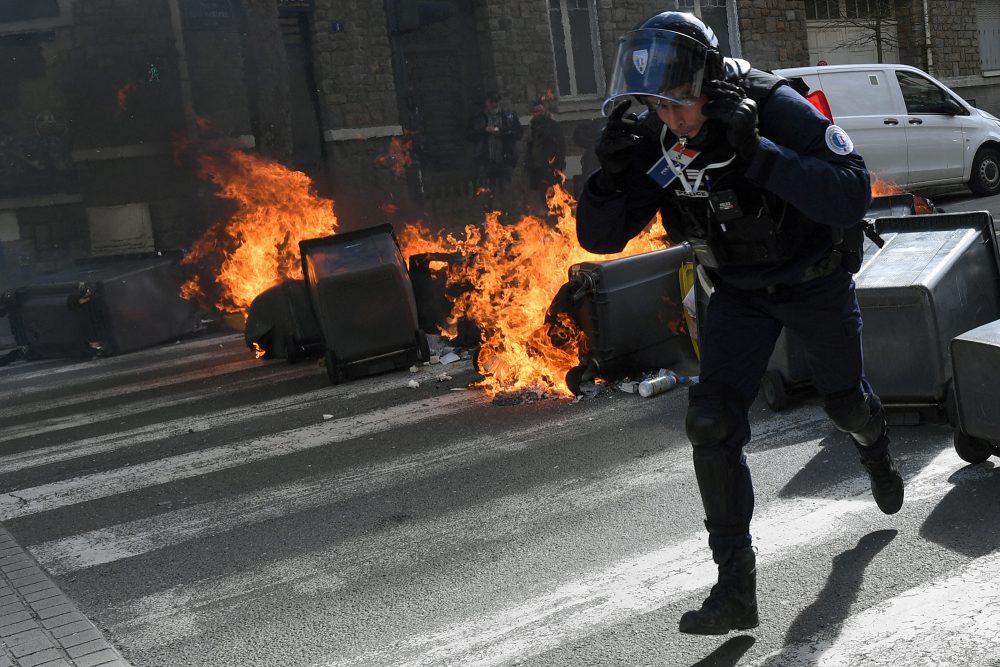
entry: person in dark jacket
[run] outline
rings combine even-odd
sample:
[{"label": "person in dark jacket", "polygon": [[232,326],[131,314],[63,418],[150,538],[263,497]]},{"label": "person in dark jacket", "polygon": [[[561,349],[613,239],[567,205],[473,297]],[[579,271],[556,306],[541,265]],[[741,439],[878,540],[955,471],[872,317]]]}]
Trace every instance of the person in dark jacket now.
[{"label": "person in dark jacket", "polygon": [[[714,290],[700,328],[700,383],[690,389],[686,425],[718,580],[700,609],[685,612],[680,620],[681,633],[720,634],[757,627],[756,564],[750,533],[754,496],[744,448],[751,438],[748,414],[780,331],[786,326],[805,340],[812,377],[833,425],[850,435],[870,478],[873,497],[884,514],[897,513],[903,502],[903,481],[890,455],[885,413],[864,372],[861,341],[862,323],[852,273],[860,266],[860,221],[871,202],[869,173],[848,136],[780,78],[752,68],[744,61],[721,57],[714,32],[692,14],[665,11],[650,18],[621,39],[605,108],[613,107],[596,151],[602,166],[587,182],[577,208],[577,236],[582,247],[596,253],[618,252],[660,212],[671,242],[692,245],[701,278]],[[628,113],[633,99],[646,107],[641,114]]]},{"label": "person in dark jacket", "polygon": [[477,189],[484,192],[491,201],[504,199],[509,188],[513,170],[517,163],[517,143],[523,135],[523,127],[514,113],[501,107],[502,96],[496,92],[489,92],[484,101],[483,109],[474,115],[468,136],[475,143],[474,154],[477,171]]},{"label": "person in dark jacket", "polygon": [[529,188],[541,192],[543,205],[546,191],[555,184],[562,182],[566,167],[566,145],[561,126],[553,117],[549,111],[544,100],[537,100],[533,106],[526,154]]}]

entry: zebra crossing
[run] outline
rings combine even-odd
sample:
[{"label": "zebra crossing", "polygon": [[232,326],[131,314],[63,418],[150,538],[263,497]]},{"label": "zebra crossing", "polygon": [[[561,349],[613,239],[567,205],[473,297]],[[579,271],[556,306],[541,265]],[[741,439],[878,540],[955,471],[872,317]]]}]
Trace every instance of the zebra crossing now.
[{"label": "zebra crossing", "polygon": [[762,625],[742,638],[693,638],[676,633],[676,617],[701,599],[714,581],[683,424],[685,398],[680,390],[651,399],[615,393],[584,401],[542,400],[504,406],[465,386],[476,377],[469,363],[433,366],[331,386],[317,364],[254,361],[238,336],[215,336],[99,361],[18,363],[0,371],[0,523],[132,665],[626,665],[992,665],[1000,639],[1000,477],[993,462],[969,467],[953,454],[947,429],[923,427],[894,430],[896,456],[907,480],[907,504],[894,518],[879,514],[851,448],[814,407],[782,414],[754,411],[755,440],[748,449],[758,501],[753,527],[758,553]]}]

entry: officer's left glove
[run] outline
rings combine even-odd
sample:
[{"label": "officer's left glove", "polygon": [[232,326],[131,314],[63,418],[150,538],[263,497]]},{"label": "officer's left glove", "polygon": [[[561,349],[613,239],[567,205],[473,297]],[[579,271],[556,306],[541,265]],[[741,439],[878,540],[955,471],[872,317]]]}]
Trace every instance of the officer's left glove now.
[{"label": "officer's left glove", "polygon": [[702,91],[708,99],[702,110],[703,115],[724,125],[727,141],[740,157],[749,161],[760,142],[760,138],[757,128],[757,107],[755,102],[747,97],[743,89],[734,84],[718,80],[714,80],[704,84]]}]

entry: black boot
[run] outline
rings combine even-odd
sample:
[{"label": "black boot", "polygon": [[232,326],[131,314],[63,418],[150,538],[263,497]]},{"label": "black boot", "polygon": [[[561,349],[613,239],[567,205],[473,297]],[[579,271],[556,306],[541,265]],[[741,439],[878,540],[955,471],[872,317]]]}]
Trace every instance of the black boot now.
[{"label": "black boot", "polygon": [[758,626],[759,622],[756,594],[756,579],[755,554],[750,546],[735,551],[727,561],[719,565],[719,578],[699,610],[685,611],[680,620],[679,629],[682,633],[702,635],[722,635],[734,630],[747,630]]},{"label": "black boot", "polygon": [[891,455],[887,451],[884,456],[874,459],[861,459],[862,464],[868,473],[871,483],[872,494],[880,510],[886,514],[893,514],[899,511],[902,505],[904,497],[904,487],[902,478],[895,465]]}]

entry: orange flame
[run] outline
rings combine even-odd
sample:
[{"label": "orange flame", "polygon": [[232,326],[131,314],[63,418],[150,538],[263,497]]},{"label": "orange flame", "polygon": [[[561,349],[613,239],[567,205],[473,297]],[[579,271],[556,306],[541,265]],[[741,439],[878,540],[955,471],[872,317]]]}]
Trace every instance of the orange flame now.
[{"label": "orange flame", "polygon": [[255,340],[252,344],[252,349],[256,359],[264,358],[266,352]]},{"label": "orange flame", "polygon": [[137,89],[138,85],[134,81],[129,81],[117,91],[117,103],[120,110],[125,111],[129,95]]},{"label": "orange flame", "polygon": [[[623,252],[615,255],[594,255],[582,249],[576,241],[574,199],[561,185],[556,185],[546,193],[550,216],[558,222],[553,225],[535,216],[524,216],[514,224],[501,224],[499,211],[487,214],[483,228],[467,226],[462,240],[450,234],[432,237],[419,225],[408,226],[398,237],[405,256],[427,252],[459,253],[465,263],[450,266],[449,284],[457,281],[472,285],[454,303],[452,321],[464,316],[477,323],[484,332],[478,359],[485,378],[479,385],[492,395],[507,391],[528,390],[567,396],[572,395],[564,381],[566,372],[578,364],[582,335],[568,318],[561,318],[559,332],[552,331],[545,321],[547,311],[557,291],[568,280],[568,268],[577,262],[609,259],[664,248],[664,238],[654,236],[649,229],[631,241]],[[550,336],[560,336],[566,344],[555,345]]]},{"label": "orange flame", "polygon": [[[902,187],[891,181],[882,178],[872,173],[871,176],[871,193],[873,197],[876,197],[908,193]],[[914,194],[914,209],[917,214],[927,214],[932,213],[932,206],[927,199],[919,195]]]},{"label": "orange flame", "polygon": [[390,141],[390,145],[388,154],[378,156],[375,160],[375,165],[386,167],[391,167],[393,173],[397,178],[401,177],[412,163],[412,149],[413,139],[409,136],[393,136]]},{"label": "orange flame", "polygon": [[[235,202],[236,210],[228,220],[218,222],[194,244],[183,263],[215,267],[214,280],[216,307],[222,311],[245,314],[254,298],[270,286],[287,279],[302,279],[298,241],[329,235],[335,232],[338,224],[332,201],[315,195],[309,177],[264,157],[233,149],[221,149],[197,154],[201,176],[209,179],[218,186],[217,196]],[[209,286],[197,275],[182,287],[184,298],[207,297]]]}]

